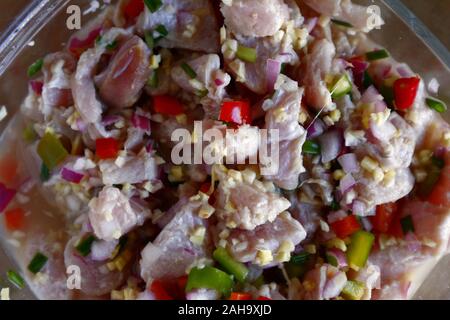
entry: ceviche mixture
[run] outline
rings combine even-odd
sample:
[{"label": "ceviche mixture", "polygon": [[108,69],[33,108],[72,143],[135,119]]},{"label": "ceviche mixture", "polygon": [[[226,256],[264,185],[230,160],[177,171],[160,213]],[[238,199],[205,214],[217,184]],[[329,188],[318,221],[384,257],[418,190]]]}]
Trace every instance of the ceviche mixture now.
[{"label": "ceviche mixture", "polygon": [[[68,40],[66,47],[37,61],[29,69],[29,92],[21,108],[21,114],[15,117],[4,134],[0,168],[0,205],[4,243],[14,253],[20,269],[8,271],[9,280],[20,288],[27,284],[40,299],[138,299],[142,300],[195,299],[267,300],[272,299],[410,299],[433,266],[448,252],[450,239],[450,127],[440,116],[447,106],[427,92],[423,79],[406,65],[393,59],[387,50],[368,40],[367,32],[384,24],[382,19],[373,19],[367,8],[345,0],[121,0],[117,4],[103,7],[98,16]],[[250,137],[265,128],[279,131],[278,172],[265,174],[263,161],[241,164],[193,162],[175,165],[171,155],[176,144],[171,135],[177,129],[186,129],[192,138],[188,146],[212,147],[222,158],[257,154],[262,145]],[[215,128],[237,143],[231,146],[198,137],[193,121],[200,121],[202,130]]]}]

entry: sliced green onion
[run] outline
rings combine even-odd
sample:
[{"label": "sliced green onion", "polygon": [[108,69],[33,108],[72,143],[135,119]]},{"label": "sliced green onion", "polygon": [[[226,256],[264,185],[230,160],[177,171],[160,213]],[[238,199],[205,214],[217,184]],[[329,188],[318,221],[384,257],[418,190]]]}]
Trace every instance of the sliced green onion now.
[{"label": "sliced green onion", "polygon": [[107,45],[106,48],[106,49],[111,50],[113,50],[117,47],[118,43],[115,39],[114,41]]},{"label": "sliced green onion", "polygon": [[240,283],[245,282],[247,276],[249,271],[247,267],[243,264],[237,261],[232,257],[229,254],[226,249],[222,247],[218,247],[213,253],[213,257],[221,266],[225,271],[233,275]]},{"label": "sliced green onion", "polygon": [[348,280],[344,288],[341,293],[344,298],[348,300],[361,300],[364,294],[365,289],[365,285],[362,283],[358,281],[354,281]]},{"label": "sliced green onion", "polygon": [[329,264],[335,267],[338,267],[338,262],[337,258],[333,253],[329,252],[327,252],[326,255],[326,259]]},{"label": "sliced green onion", "polygon": [[207,266],[201,269],[196,267],[190,270],[188,277],[186,288],[186,293],[194,289],[199,289],[203,288],[208,289],[213,289],[219,292],[219,293],[227,298],[230,294],[234,284],[232,276],[214,267]]},{"label": "sliced green onion", "polygon": [[40,173],[40,178],[42,182],[47,182],[49,180],[50,176],[50,172],[47,166],[43,163],[42,162]]},{"label": "sliced green onion", "polygon": [[394,91],[392,86],[389,86],[385,84],[382,84],[380,88],[380,93],[383,97],[385,102],[390,106],[392,106],[393,105],[395,96],[394,95]]},{"label": "sliced green onion", "polygon": [[447,107],[445,103],[439,100],[432,98],[426,98],[426,102],[429,108],[430,108],[440,113],[444,113],[447,109]]},{"label": "sliced green onion", "polygon": [[307,154],[316,155],[320,154],[321,150],[320,145],[317,143],[311,140],[306,140],[303,146],[303,152]]},{"label": "sliced green onion", "polygon": [[347,258],[349,266],[356,271],[364,267],[366,263],[372,248],[375,238],[373,234],[365,231],[360,230],[354,233],[351,237],[351,241],[347,251]]},{"label": "sliced green onion", "polygon": [[330,91],[333,99],[337,99],[342,97],[346,95],[351,92],[352,88],[352,84],[350,80],[347,75],[348,74],[344,74],[338,79],[332,87]]},{"label": "sliced green onion", "polygon": [[155,28],[155,32],[156,31],[162,36],[158,38],[158,40],[167,36],[169,33],[165,26],[163,25],[159,25]]},{"label": "sliced green onion", "polygon": [[366,53],[366,56],[367,60],[372,61],[384,59],[389,57],[390,56],[386,49],[382,49],[381,50],[377,50],[369,52]]},{"label": "sliced green onion", "polygon": [[152,88],[156,89],[158,86],[159,85],[158,70],[153,70],[152,74],[148,80],[147,84]]},{"label": "sliced green onion", "polygon": [[40,72],[43,66],[44,61],[42,60],[44,59],[40,59],[35,62],[28,68],[28,72],[27,72],[29,77],[33,77],[34,76],[39,72]]},{"label": "sliced green onion", "polygon": [[301,264],[297,264],[290,262],[284,264],[284,267],[290,279],[295,278],[299,278],[303,276],[307,270],[305,265]]},{"label": "sliced green onion", "polygon": [[204,90],[198,90],[194,93],[199,97],[202,98],[208,95],[209,91],[206,89],[202,89]]},{"label": "sliced green onion", "polygon": [[181,66],[181,67],[186,74],[192,79],[195,79],[197,76],[196,72],[192,69],[192,67],[186,63],[182,63]]},{"label": "sliced green onion", "polygon": [[91,252],[91,248],[93,243],[96,239],[93,235],[89,235],[89,236],[85,238],[81,241],[79,243],[76,247],[76,250],[84,257],[88,256]]},{"label": "sliced green onion", "polygon": [[331,22],[337,25],[349,28],[353,28],[353,25],[345,21],[340,20],[336,19],[331,19]]},{"label": "sliced green onion", "polygon": [[302,265],[306,263],[309,259],[311,254],[305,251],[304,251],[300,253],[292,256],[290,260],[290,263],[298,265]]},{"label": "sliced green onion", "polygon": [[36,138],[36,134],[32,124],[31,124],[27,126],[26,126],[23,131],[22,134],[23,139],[27,142],[29,143],[33,142]]},{"label": "sliced green onion", "polygon": [[41,271],[43,267],[44,267],[48,260],[48,258],[44,255],[42,253],[38,252],[33,258],[29,265],[28,266],[28,270],[34,274],[36,274]]},{"label": "sliced green onion", "polygon": [[68,153],[57,136],[53,134],[48,132],[44,136],[39,143],[37,148],[37,152],[48,169],[51,170],[63,161],[68,155]]},{"label": "sliced green onion", "polygon": [[144,0],[144,2],[148,9],[153,13],[159,10],[163,4],[161,0]]},{"label": "sliced green onion", "polygon": [[145,41],[149,49],[153,49],[155,46],[155,41],[151,32],[147,31],[144,34]]},{"label": "sliced green onion", "polygon": [[363,80],[363,84],[364,88],[368,88],[374,84],[374,82],[371,76],[370,75],[366,69],[364,72]]},{"label": "sliced green onion", "polygon": [[330,206],[331,210],[334,211],[338,211],[341,207],[339,203],[335,200],[333,200]]},{"label": "sliced green onion", "polygon": [[23,278],[19,274],[12,270],[10,270],[7,272],[7,276],[8,280],[18,288],[21,289],[23,289],[25,285],[25,282]]},{"label": "sliced green onion", "polygon": [[241,45],[239,45],[236,54],[237,56],[240,60],[252,63],[256,62],[257,58],[257,52],[255,48],[246,47]]},{"label": "sliced green onion", "polygon": [[414,226],[413,222],[412,217],[413,216],[409,215],[400,220],[402,230],[405,235],[410,232],[414,232]]}]

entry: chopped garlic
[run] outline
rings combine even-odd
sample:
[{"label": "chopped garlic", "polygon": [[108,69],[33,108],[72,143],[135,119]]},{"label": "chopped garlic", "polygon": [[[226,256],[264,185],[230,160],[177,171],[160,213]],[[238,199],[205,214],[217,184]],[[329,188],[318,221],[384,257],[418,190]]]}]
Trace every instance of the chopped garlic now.
[{"label": "chopped garlic", "polygon": [[324,232],[328,232],[330,231],[330,227],[329,226],[325,221],[321,220],[320,221],[320,226],[322,231]]},{"label": "chopped garlic", "polygon": [[326,243],[326,247],[329,248],[335,248],[339,249],[344,252],[348,251],[347,250],[347,247],[345,243],[342,239],[338,238],[333,238],[335,239],[328,240]]},{"label": "chopped garlic", "polygon": [[311,254],[315,254],[316,252],[316,246],[313,244],[307,244],[309,245],[305,245],[305,248],[304,246],[306,252]]},{"label": "chopped garlic", "polygon": [[7,116],[7,114],[8,114],[5,106],[2,106],[0,110],[0,121],[4,120]]},{"label": "chopped garlic", "polygon": [[236,81],[241,82],[245,82],[246,80],[246,72],[245,63],[237,59],[235,60],[229,64],[230,69],[234,71],[237,76],[237,77]]},{"label": "chopped garlic", "polygon": [[321,15],[318,21],[318,23],[322,28],[326,28],[329,24],[331,19],[330,18],[330,17],[323,15]]},{"label": "chopped garlic", "polygon": [[150,57],[150,61],[149,68],[154,70],[158,69],[161,62],[161,55],[157,54],[159,55],[153,55]]},{"label": "chopped garlic", "polygon": [[431,159],[433,155],[433,151],[426,149],[419,151],[419,153],[418,158],[420,163],[426,165],[424,164],[428,164]]},{"label": "chopped garlic", "polygon": [[198,213],[199,217],[203,219],[207,219],[210,218],[215,211],[215,208],[208,204],[203,204]]},{"label": "chopped garlic", "polygon": [[371,158],[367,156],[362,160],[361,165],[364,169],[370,172],[374,172],[379,166],[378,162]]},{"label": "chopped garlic", "polygon": [[339,181],[337,180],[341,180],[345,175],[345,172],[341,169],[340,169],[333,171],[333,179]]},{"label": "chopped garlic", "polygon": [[225,42],[226,38],[226,30],[225,26],[222,26],[220,29],[220,43],[223,44]]},{"label": "chopped garlic", "polygon": [[5,301],[10,300],[10,289],[8,288],[2,288],[0,292],[0,300]]},{"label": "chopped garlic", "polygon": [[332,111],[329,116],[330,116],[330,117],[334,123],[338,122],[339,121],[341,117],[341,113],[340,110],[336,109]]},{"label": "chopped garlic", "polygon": [[396,177],[396,172],[393,170],[387,170],[389,171],[385,172],[383,182],[384,186],[388,187],[392,187]]},{"label": "chopped garlic", "polygon": [[183,168],[180,166],[172,166],[170,170],[170,172],[168,178],[170,182],[179,182],[183,181]]},{"label": "chopped garlic", "polygon": [[176,116],[176,120],[179,124],[184,125],[188,124],[187,123],[187,115],[183,113],[184,114],[181,114]]},{"label": "chopped garlic", "polygon": [[443,134],[443,143],[445,147],[450,148],[450,131],[448,131]]},{"label": "chopped garlic", "polygon": [[371,173],[373,174],[373,178],[376,183],[380,183],[384,178],[384,174],[383,170],[379,167],[378,167]]},{"label": "chopped garlic", "polygon": [[223,3],[227,6],[232,6],[233,2],[233,0],[222,0]]},{"label": "chopped garlic", "polygon": [[191,232],[190,241],[196,245],[200,246],[203,244],[206,232],[206,228],[202,226],[200,226],[196,228]]}]

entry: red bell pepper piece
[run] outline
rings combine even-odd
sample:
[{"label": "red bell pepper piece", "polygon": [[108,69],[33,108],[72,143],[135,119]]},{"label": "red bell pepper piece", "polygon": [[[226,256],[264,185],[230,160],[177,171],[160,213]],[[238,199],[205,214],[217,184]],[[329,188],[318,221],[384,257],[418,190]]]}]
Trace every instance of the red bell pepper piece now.
[{"label": "red bell pepper piece", "polygon": [[123,10],[124,15],[128,23],[131,23],[135,21],[144,10],[144,1],[142,0],[130,0],[126,5]]},{"label": "red bell pepper piece", "polygon": [[184,109],[182,104],[174,97],[166,95],[162,95],[158,96],[154,96],[153,99],[153,103],[154,111],[161,114],[171,116],[176,116],[181,114],[184,113]]},{"label": "red bell pepper piece", "polygon": [[269,298],[264,296],[259,296],[257,300],[266,301],[273,300]]},{"label": "red bell pepper piece", "polygon": [[249,294],[248,293],[232,292],[229,300],[236,300],[234,301],[241,300],[251,300],[252,298],[253,297]]},{"label": "red bell pepper piece", "polygon": [[251,123],[251,112],[250,107],[248,102],[244,101],[225,101],[222,105],[219,120],[229,123],[233,123],[239,125],[247,124]]},{"label": "red bell pepper piece", "polygon": [[397,213],[398,214],[395,214],[393,218],[387,234],[396,238],[403,238],[404,235],[403,230],[401,224],[401,215]]},{"label": "red bell pepper piece", "polygon": [[104,139],[100,139],[96,140],[96,154],[99,159],[108,159],[115,158],[117,155],[119,151],[119,144],[117,140],[113,138],[108,138]]},{"label": "red bell pepper piece", "polygon": [[399,110],[406,110],[410,108],[413,104],[415,100],[420,82],[420,78],[416,77],[410,78],[402,78],[395,81],[394,86],[394,95],[395,107]]},{"label": "red bell pepper piece", "polygon": [[199,190],[200,191],[206,194],[208,193],[211,187],[211,183],[210,182],[206,182],[202,184]]},{"label": "red bell pepper piece", "polygon": [[29,82],[30,86],[35,93],[35,94],[40,95],[42,94],[43,89],[43,85],[44,85],[42,81],[32,80]]},{"label": "red bell pepper piece", "polygon": [[173,300],[173,299],[169,294],[166,289],[164,285],[161,281],[157,280],[154,280],[151,285],[150,287],[150,291],[154,294],[156,299],[159,300]]},{"label": "red bell pepper piece", "polygon": [[380,205],[376,207],[376,215],[370,218],[374,231],[381,233],[387,233],[390,227],[390,226],[398,207],[396,203],[390,203],[386,204]]},{"label": "red bell pepper piece", "polygon": [[9,231],[13,231],[18,230],[23,228],[24,223],[25,213],[23,209],[19,208],[15,208],[7,211],[4,213],[5,217],[5,223],[6,227]]},{"label": "red bell pepper piece", "polygon": [[359,230],[360,230],[360,226],[359,222],[355,216],[353,215],[349,215],[343,219],[333,222],[331,225],[332,230],[334,231],[339,238],[343,239],[351,235],[355,232]]}]

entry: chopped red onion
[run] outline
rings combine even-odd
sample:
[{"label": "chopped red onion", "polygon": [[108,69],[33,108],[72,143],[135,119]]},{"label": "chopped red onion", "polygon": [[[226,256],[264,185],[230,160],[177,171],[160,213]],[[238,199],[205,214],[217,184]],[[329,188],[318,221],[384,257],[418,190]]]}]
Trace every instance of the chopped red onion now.
[{"label": "chopped red onion", "polygon": [[31,89],[38,95],[41,95],[43,90],[43,83],[42,81],[34,80],[29,81]]},{"label": "chopped red onion", "polygon": [[338,160],[339,163],[343,169],[345,173],[354,173],[359,172],[360,168],[356,155],[357,154],[352,153],[348,153],[339,157]]},{"label": "chopped red onion", "polygon": [[112,255],[119,242],[116,240],[110,241],[106,241],[100,240],[102,241],[96,241],[92,244],[91,251],[91,259],[95,261],[104,261],[109,259]]},{"label": "chopped red onion", "polygon": [[414,73],[412,73],[408,66],[407,66],[404,64],[400,64],[396,69],[399,75],[404,78],[408,78],[414,76]]},{"label": "chopped red onion", "polygon": [[341,152],[343,148],[344,144],[343,137],[342,133],[339,130],[335,129],[327,132],[322,135],[318,138],[320,143],[321,149],[321,155],[323,163],[327,163],[337,158]]},{"label": "chopped red onion", "polygon": [[275,84],[279,75],[281,71],[281,62],[277,60],[272,59],[268,59],[266,65],[266,81],[267,89],[270,93],[274,90]]},{"label": "chopped red onion", "polygon": [[336,258],[337,264],[337,267],[340,268],[348,266],[346,255],[343,251],[336,248],[332,248],[332,249],[327,250],[327,254],[329,254]]},{"label": "chopped red onion", "polygon": [[351,65],[354,73],[359,74],[364,73],[367,68],[369,67],[369,63],[366,61],[358,59],[351,59],[349,62]]},{"label": "chopped red onion", "polygon": [[317,25],[318,19],[317,17],[312,17],[314,18],[310,18],[305,21],[305,27],[308,31],[308,33],[312,33],[311,32],[315,27]]},{"label": "chopped red onion", "polygon": [[102,121],[101,124],[106,127],[112,125],[116,123],[120,120],[121,120],[121,117],[116,115],[112,115],[110,116],[105,116]]},{"label": "chopped red onion", "polygon": [[337,221],[339,221],[347,217],[347,213],[343,210],[337,210],[339,211],[330,212],[327,217],[327,222],[331,224]]},{"label": "chopped red onion", "polygon": [[371,231],[373,226],[372,225],[372,224],[368,218],[369,217],[362,217],[361,220],[363,226],[365,230],[369,232]]},{"label": "chopped red onion", "polygon": [[307,137],[310,138],[314,138],[319,136],[325,131],[326,127],[326,126],[321,119],[317,119],[308,127],[307,132]]},{"label": "chopped red onion", "polygon": [[87,123],[80,118],[79,117],[76,121],[77,127],[80,132],[84,132],[87,128]]},{"label": "chopped red onion", "polygon": [[374,86],[369,86],[363,94],[361,98],[361,102],[364,103],[371,104],[369,103],[374,103],[378,101],[383,101],[383,97],[382,96]]},{"label": "chopped red onion", "polygon": [[388,141],[396,134],[397,130],[394,125],[390,122],[388,121],[381,125],[381,126],[375,123],[377,122],[371,120],[370,123],[370,132],[374,138],[375,138],[380,141]]},{"label": "chopped red onion", "polygon": [[151,132],[151,127],[150,120],[148,117],[134,113],[131,120],[133,126],[136,128],[143,130],[145,133],[150,134]]},{"label": "chopped red onion", "polygon": [[14,197],[16,193],[16,191],[12,189],[8,189],[4,184],[0,183],[0,213],[4,211],[7,207]]},{"label": "chopped red onion", "polygon": [[347,174],[340,180],[339,187],[340,189],[343,194],[347,193],[349,191],[355,186],[356,182],[352,175],[351,174]]},{"label": "chopped red onion", "polygon": [[222,86],[225,82],[223,80],[216,78],[214,81],[216,86],[218,87]]},{"label": "chopped red onion", "polygon": [[359,200],[354,200],[352,204],[352,211],[354,215],[359,216],[366,216],[366,208],[367,210],[365,203]]},{"label": "chopped red onion", "polygon": [[63,179],[69,182],[77,184],[80,183],[84,176],[84,175],[74,171],[65,167],[64,167],[61,172],[61,175]]}]

